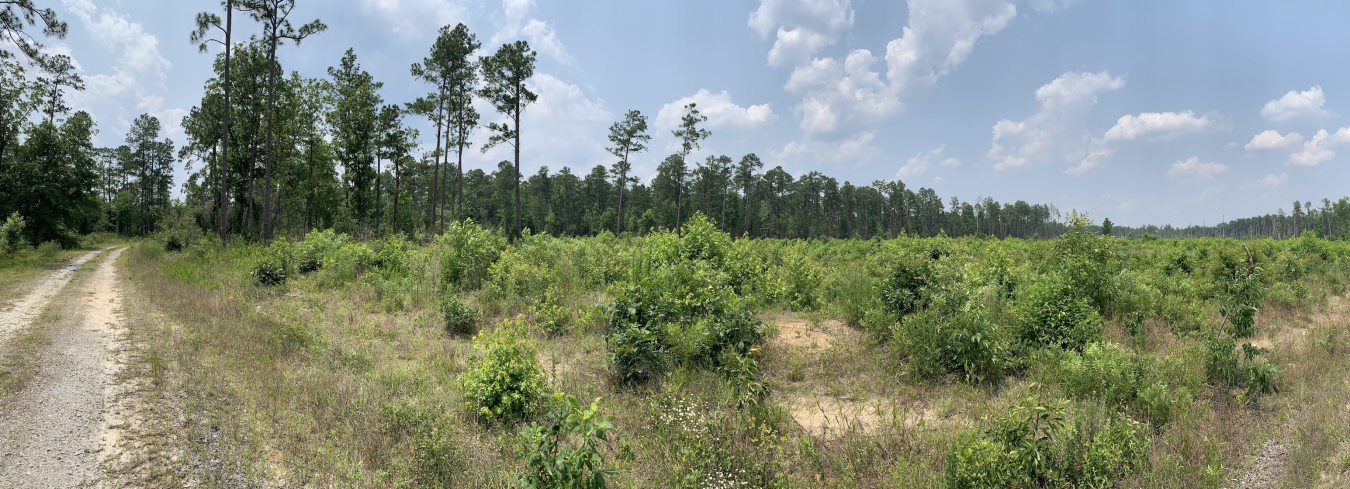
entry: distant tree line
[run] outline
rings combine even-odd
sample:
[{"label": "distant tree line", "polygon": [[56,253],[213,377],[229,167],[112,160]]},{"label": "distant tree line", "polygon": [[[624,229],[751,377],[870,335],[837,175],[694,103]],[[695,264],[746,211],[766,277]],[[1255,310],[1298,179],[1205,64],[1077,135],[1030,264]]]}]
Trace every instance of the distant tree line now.
[{"label": "distant tree line", "polygon": [[[813,171],[795,178],[780,166],[766,169],[758,155],[690,157],[712,135],[696,104],[688,104],[672,134],[679,142],[679,150],[663,159],[650,183],[632,176],[631,158],[646,151],[652,136],[645,115],[632,109],[610,127],[609,142],[614,164],[583,170],[542,166],[533,175],[521,175],[521,116],[538,97],[528,88],[537,55],[524,40],[508,43],[481,57],[477,38],[463,24],[441,28],[424,59],[410,67],[409,75],[430,87],[428,94],[402,104],[384,100],[381,82],[363,68],[351,48],[319,79],[283,71],[277,49],[325,31],[318,19],[295,29],[288,20],[296,0],[226,0],[220,13],[204,12],[197,15],[189,40],[205,53],[212,44],[220,46],[200,101],[181,122],[187,143],[178,148],[162,134],[162,122],[147,114],[135,119],[123,146],[96,149],[91,141],[97,129],[88,113],[69,114],[63,93],[84,88],[68,57],[48,54],[22,29],[39,25],[48,36],[63,37],[66,29],[51,10],[40,10],[27,0],[6,6],[0,37],[25,40],[16,44],[38,73],[32,80],[13,54],[0,50],[0,214],[18,213],[30,222],[25,232],[32,243],[56,240],[70,245],[77,234],[102,231],[141,236],[186,223],[228,239],[257,241],[329,228],[360,236],[434,236],[449,222],[472,219],[515,237],[525,231],[573,236],[675,229],[696,212],[706,215],[725,233],[756,238],[857,238],[948,235],[1029,238],[1058,236],[1065,230],[1053,205],[1013,202],[944,200],[931,188],[911,188],[899,180],[857,185]],[[1239,219],[1208,227],[1113,227],[1113,235],[1288,237],[1310,230],[1333,237],[1350,231],[1350,200],[1294,203],[1292,213]],[[512,158],[491,169],[464,169],[464,152],[502,146],[511,147]],[[234,13],[244,13],[262,27],[262,36],[236,43],[232,35]],[[181,201],[171,199],[174,169],[181,162],[188,172]],[[482,124],[473,101],[486,101],[505,122]],[[428,137],[405,123],[408,115],[428,120],[436,133]],[[473,148],[470,140],[479,129],[490,135],[484,147]],[[417,150],[424,137],[435,145],[428,153]]]}]

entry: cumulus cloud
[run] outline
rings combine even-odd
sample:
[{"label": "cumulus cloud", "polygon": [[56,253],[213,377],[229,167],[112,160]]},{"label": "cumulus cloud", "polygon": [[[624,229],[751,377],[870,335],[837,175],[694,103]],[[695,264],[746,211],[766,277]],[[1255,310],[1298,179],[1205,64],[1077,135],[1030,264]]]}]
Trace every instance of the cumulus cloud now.
[{"label": "cumulus cloud", "polygon": [[1174,138],[1178,136],[1202,131],[1211,126],[1214,122],[1207,116],[1196,117],[1190,110],[1181,112],[1143,113],[1137,115],[1126,115],[1121,117],[1114,126],[1107,131],[1104,138],[1107,141],[1152,140],[1164,140]]},{"label": "cumulus cloud", "polygon": [[1188,181],[1210,180],[1219,174],[1228,170],[1228,166],[1214,162],[1201,162],[1198,157],[1193,156],[1188,159],[1175,161],[1167,173],[1168,178],[1175,180]]},{"label": "cumulus cloud", "polygon": [[1279,99],[1268,102],[1261,111],[1262,116],[1272,121],[1283,122],[1299,118],[1310,117],[1322,117],[1330,114],[1322,107],[1325,103],[1325,96],[1320,86],[1314,86],[1308,90],[1300,91],[1291,90]]},{"label": "cumulus cloud", "polygon": [[[761,7],[752,15],[750,26],[765,36],[777,26],[784,36],[779,37],[770,53],[770,63],[776,65],[795,59],[799,60],[785,86],[786,90],[803,98],[794,111],[801,119],[801,129],[808,133],[830,132],[840,129],[843,122],[869,122],[896,114],[901,108],[904,95],[929,88],[967,59],[980,39],[1001,32],[1017,15],[1016,4],[1007,0],[908,0],[909,17],[900,37],[889,42],[884,53],[885,76],[872,68],[880,58],[867,49],[853,50],[842,60],[832,57],[809,59],[809,54],[833,43],[838,31],[852,25],[852,11],[847,2],[807,1],[795,3],[762,0]],[[780,5],[809,5],[829,14],[813,20],[815,26],[798,34],[792,29],[807,29],[779,20],[780,16],[762,12],[777,12]],[[1033,11],[1048,12],[1062,7],[1068,1],[1038,0],[1033,3]]]},{"label": "cumulus cloud", "polygon": [[1315,166],[1334,159],[1336,154],[1332,148],[1346,142],[1350,142],[1350,127],[1338,129],[1335,133],[1329,133],[1324,129],[1320,130],[1310,139],[1304,143],[1302,149],[1291,154],[1286,162],[1288,164],[1302,166]]},{"label": "cumulus cloud", "polygon": [[1256,181],[1256,185],[1272,187],[1282,185],[1288,181],[1289,177],[1287,173],[1282,172],[1280,175],[1270,174]]},{"label": "cumulus cloud", "polygon": [[[614,117],[601,100],[591,100],[579,86],[547,74],[537,74],[529,82],[530,89],[539,95],[537,102],[529,106],[522,116],[522,161],[547,165],[553,172],[564,166],[571,166],[579,172],[598,164],[608,165],[613,158],[603,148],[609,124],[613,122]],[[472,161],[492,171],[498,161],[510,158],[511,148],[503,144],[482,155],[479,151],[466,152],[466,157],[472,156]],[[474,135],[475,147],[481,147],[489,135],[488,131],[480,130]],[[482,113],[501,118],[494,122],[506,121],[488,106],[481,106],[477,108]]]},{"label": "cumulus cloud", "polygon": [[533,49],[565,65],[576,65],[575,59],[571,57],[557,36],[551,24],[529,17],[530,11],[537,7],[535,0],[503,0],[504,22],[485,47],[495,50],[496,46],[514,39],[526,39]]},{"label": "cumulus cloud", "polygon": [[[899,169],[896,174],[897,179],[902,179],[916,178],[923,175],[931,165],[931,161],[941,157],[945,149],[945,144],[933,149],[919,153],[908,160],[906,164]],[[952,158],[948,158],[939,163],[945,166],[959,166],[960,161]]]},{"label": "cumulus cloud", "polygon": [[846,164],[861,165],[871,161],[880,155],[880,151],[871,144],[875,138],[875,132],[869,131],[852,138],[829,142],[810,139],[789,142],[781,151],[770,152],[769,160],[779,162],[787,160],[797,160],[809,164],[828,163],[837,165]]},{"label": "cumulus cloud", "polygon": [[[88,0],[63,0],[63,6],[114,59],[110,73],[86,73],[77,61],[75,66],[85,81],[86,90],[69,94],[70,105],[78,110],[89,111],[104,129],[111,129],[106,136],[119,137],[116,133],[125,131],[136,114],[143,112],[159,117],[169,137],[182,138],[181,121],[187,112],[181,108],[163,108],[167,74],[173,65],[159,53],[157,37],[149,33],[138,23],[109,8],[100,9]],[[68,48],[61,44],[62,54],[71,54]],[[117,120],[117,125],[108,124]]]},{"label": "cumulus cloud", "polygon": [[1097,101],[1100,94],[1119,89],[1125,85],[1124,79],[1102,72],[1069,72],[1038,88],[1034,94],[1041,107],[1035,114],[1021,121],[1000,120],[993,127],[993,143],[986,156],[995,161],[994,170],[1016,169],[1034,163],[1053,161],[1069,162],[1081,159],[1091,151],[1105,151],[1105,148],[1091,148],[1086,133],[1079,131],[1084,116]]},{"label": "cumulus cloud", "polygon": [[469,16],[467,9],[463,2],[447,0],[362,0],[362,7],[365,12],[380,19],[388,25],[391,32],[398,36],[407,40],[414,40],[436,35],[440,27],[467,21]]},{"label": "cumulus cloud", "polygon": [[1298,133],[1292,132],[1286,135],[1281,135],[1278,131],[1272,130],[1266,130],[1254,136],[1251,141],[1244,145],[1243,148],[1249,151],[1287,149],[1295,147],[1303,142],[1303,137]]},{"label": "cumulus cloud", "polygon": [[1191,110],[1179,112],[1143,113],[1136,115],[1125,115],[1118,119],[1116,124],[1105,132],[1103,136],[1092,138],[1088,144],[1088,151],[1078,165],[1066,169],[1065,173],[1079,175],[1105,164],[1114,156],[1118,143],[1129,141],[1162,141],[1203,131],[1213,126],[1215,122],[1207,116],[1196,117]]},{"label": "cumulus cloud", "polygon": [[759,8],[750,15],[748,25],[759,33],[766,40],[771,34],[775,34],[775,41],[768,55],[768,65],[775,66],[807,61],[819,50],[835,43],[843,33],[853,26],[854,14],[850,0],[761,0]]},{"label": "cumulus cloud", "polygon": [[751,128],[760,126],[776,118],[769,104],[753,105],[745,107],[734,104],[728,91],[713,93],[705,89],[700,89],[697,93],[665,104],[658,113],[655,122],[657,128],[663,130],[671,130],[679,126],[686,104],[695,103],[700,113],[708,118],[707,127],[712,128],[730,127]]}]

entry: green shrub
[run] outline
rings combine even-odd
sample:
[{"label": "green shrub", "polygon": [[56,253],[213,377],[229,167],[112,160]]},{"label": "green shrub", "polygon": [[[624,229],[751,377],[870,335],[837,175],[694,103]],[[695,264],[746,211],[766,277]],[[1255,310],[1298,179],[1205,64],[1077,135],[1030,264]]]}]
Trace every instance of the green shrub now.
[{"label": "green shrub", "polygon": [[1141,370],[1133,352],[1117,344],[1097,342],[1087,346],[1081,354],[1072,351],[1066,352],[1059,364],[1061,382],[1066,391],[1073,396],[1083,398],[1099,399],[1110,405],[1119,405],[1127,403],[1135,398]]},{"label": "green shrub", "polygon": [[1065,349],[1080,350],[1090,343],[1101,339],[1102,319],[1086,298],[1076,293],[1070,281],[1053,276],[1035,285],[1019,306],[1021,314],[1019,337],[1025,343],[1037,346],[1051,346]]},{"label": "green shrub", "polygon": [[441,285],[446,288],[472,290],[479,288],[488,277],[489,269],[499,256],[504,245],[504,239],[483,228],[471,219],[461,222],[453,222],[437,240],[440,254]]},{"label": "green shrub", "polygon": [[1140,412],[1155,428],[1160,428],[1173,420],[1180,410],[1184,409],[1191,404],[1192,398],[1188,391],[1179,387],[1171,387],[1167,384],[1162,382],[1156,382],[1138,390],[1137,404]]},{"label": "green shrub", "polygon": [[902,323],[895,323],[893,335],[897,345],[908,357],[910,372],[920,378],[932,379],[949,373],[961,374],[966,382],[975,383],[1001,380],[1008,353],[1007,342],[995,323],[991,322],[983,308],[968,302],[958,313],[944,316],[934,310],[922,311],[911,315]]},{"label": "green shrub", "polygon": [[38,246],[37,251],[38,255],[42,257],[45,260],[51,260],[61,251],[62,245],[58,242],[53,240],[45,242]]},{"label": "green shrub", "polygon": [[268,257],[261,260],[251,270],[250,275],[260,284],[266,286],[277,286],[286,283],[287,275],[285,269],[273,258]]},{"label": "green shrub", "polygon": [[623,383],[634,384],[646,382],[663,371],[666,363],[666,349],[657,332],[645,325],[629,323],[621,323],[617,325],[612,324],[605,338],[611,373]]},{"label": "green shrub", "polygon": [[180,252],[183,250],[184,246],[183,238],[176,232],[171,232],[166,235],[164,243],[164,250],[168,252]]},{"label": "green shrub", "polygon": [[824,278],[824,286],[827,303],[832,304],[846,323],[855,326],[862,325],[864,317],[868,311],[877,309],[878,305],[874,296],[872,279],[866,271],[858,268],[849,267],[835,270]]},{"label": "green shrub", "polygon": [[3,225],[0,225],[0,245],[6,253],[15,253],[23,248],[23,231],[27,221],[16,211],[9,216]]},{"label": "green shrub", "polygon": [[299,245],[297,250],[298,258],[297,268],[300,273],[308,273],[319,270],[323,265],[326,257],[345,244],[348,238],[344,235],[339,234],[331,230],[309,232]]},{"label": "green shrub", "polygon": [[559,335],[566,329],[570,320],[569,310],[561,304],[556,294],[550,293],[545,294],[543,299],[530,310],[537,329],[547,335]]},{"label": "green shrub", "polygon": [[517,440],[518,445],[517,458],[524,461],[527,470],[516,479],[517,486],[527,489],[602,489],[606,487],[605,477],[616,474],[617,470],[607,469],[600,444],[608,441],[608,432],[614,429],[609,416],[600,414],[598,398],[587,407],[582,405],[571,394],[557,393],[553,395],[552,407],[546,415],[548,423],[544,425],[533,424],[520,430]]},{"label": "green shrub", "polygon": [[370,265],[392,276],[407,274],[410,251],[407,242],[397,236],[390,236],[378,242],[378,251],[374,251],[374,255]]},{"label": "green shrub", "polygon": [[1148,453],[1148,435],[1143,425],[1118,414],[1099,415],[1099,411],[1089,409],[1078,412],[1080,418],[1069,423],[1063,403],[1045,403],[1033,398],[1012,408],[1007,415],[988,421],[979,433],[954,446],[948,454],[946,487],[952,488],[1035,487],[1110,487],[1120,478],[1141,465]]},{"label": "green shrub", "polygon": [[447,332],[453,335],[459,335],[473,333],[480,315],[477,311],[466,306],[451,294],[445,294],[439,300],[437,306],[442,315]]},{"label": "green shrub", "polygon": [[324,256],[323,267],[328,278],[332,281],[340,283],[349,282],[353,280],[373,266],[375,255],[367,246],[361,243],[349,242],[343,244]]},{"label": "green shrub", "polygon": [[799,311],[814,310],[818,305],[817,291],[821,282],[821,268],[809,255],[804,246],[796,246],[786,254],[781,271],[787,287],[786,293],[788,304],[792,310]]},{"label": "green shrub", "polygon": [[889,258],[888,272],[878,286],[877,295],[885,312],[896,320],[900,320],[905,316],[921,309],[924,305],[926,289],[929,285],[934,272],[933,261],[930,257],[904,250]]},{"label": "green shrub", "polygon": [[473,344],[480,354],[469,359],[467,370],[459,376],[467,407],[486,422],[505,422],[521,419],[538,399],[545,380],[542,370],[535,355],[534,346],[525,338],[525,323],[518,318],[506,321],[493,330],[481,332],[474,337]]}]

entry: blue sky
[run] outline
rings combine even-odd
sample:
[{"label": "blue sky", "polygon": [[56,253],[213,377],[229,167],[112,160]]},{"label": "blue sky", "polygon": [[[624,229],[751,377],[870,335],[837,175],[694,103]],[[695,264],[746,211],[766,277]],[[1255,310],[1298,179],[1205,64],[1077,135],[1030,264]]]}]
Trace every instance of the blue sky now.
[{"label": "blue sky", "polygon": [[[488,50],[508,40],[527,39],[540,55],[533,86],[541,101],[526,112],[522,133],[523,171],[570,166],[579,173],[614,160],[603,151],[608,125],[631,108],[651,116],[657,139],[635,162],[638,175],[647,179],[675,146],[669,132],[682,104],[695,100],[708,117],[712,134],[698,155],[754,153],[797,176],[813,170],[858,184],[901,178],[912,188],[933,187],[943,198],[1021,200],[1086,211],[1122,224],[1197,224],[1276,211],[1294,201],[1344,197],[1350,156],[1350,66],[1334,53],[1350,41],[1346,5],[1339,2],[1282,2],[1031,0],[837,0],[651,1],[301,0],[292,17],[301,23],[320,17],[330,30],[278,53],[284,69],[318,77],[351,46],[364,68],[385,84],[382,94],[388,102],[407,102],[431,89],[409,77],[409,65],[424,58],[438,27],[464,21]],[[41,0],[70,24],[70,36],[47,47],[74,56],[89,88],[70,104],[91,112],[100,123],[99,145],[117,145],[134,116],[147,111],[167,122],[170,137],[182,141],[176,122],[199,101],[211,60],[186,41],[196,11],[220,9],[216,0]],[[470,168],[490,168],[508,156],[506,148],[467,155]],[[259,32],[255,22],[236,15],[237,39]]]}]

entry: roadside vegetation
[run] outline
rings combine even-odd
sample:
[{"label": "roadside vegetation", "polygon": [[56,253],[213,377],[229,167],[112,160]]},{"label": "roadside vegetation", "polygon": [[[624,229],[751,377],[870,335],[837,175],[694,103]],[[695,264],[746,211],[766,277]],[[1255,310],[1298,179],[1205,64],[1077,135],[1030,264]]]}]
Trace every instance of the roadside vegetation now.
[{"label": "roadside vegetation", "polygon": [[1051,240],[919,238],[856,240],[733,239],[699,214],[678,232],[659,231],[644,237],[563,238],[527,234],[511,245],[503,234],[466,221],[425,244],[393,237],[363,242],[328,230],[260,246],[220,247],[211,239],[186,239],[181,251],[166,251],[163,241],[147,241],[128,253],[129,275],[144,303],[164,316],[136,334],[154,362],[153,381],[179,398],[191,442],[175,447],[191,460],[220,459],[183,470],[186,479],[361,487],[1006,487],[1222,487],[1274,436],[1297,444],[1281,476],[1296,486],[1330,484],[1348,467],[1345,315],[1350,245],[1313,236],[1282,240],[1114,238],[1097,234],[1085,215],[1072,214],[1063,237]]}]

